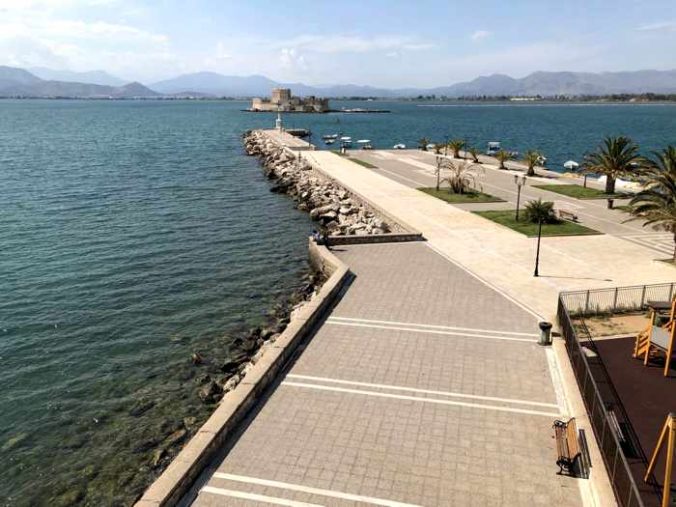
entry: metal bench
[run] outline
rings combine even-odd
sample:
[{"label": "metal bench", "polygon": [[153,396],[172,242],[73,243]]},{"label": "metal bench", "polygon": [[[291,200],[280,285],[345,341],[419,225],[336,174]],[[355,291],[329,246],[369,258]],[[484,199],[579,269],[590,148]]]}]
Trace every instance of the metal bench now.
[{"label": "metal bench", "polygon": [[577,215],[573,212],[568,210],[559,209],[558,211],[558,215],[560,219],[568,220],[571,221],[576,222],[578,219]]},{"label": "metal bench", "polygon": [[556,464],[560,467],[559,474],[563,474],[564,468],[569,475],[576,476],[578,469],[578,462],[581,456],[580,447],[578,441],[578,433],[574,417],[567,422],[556,419],[553,425],[557,448],[557,459]]}]

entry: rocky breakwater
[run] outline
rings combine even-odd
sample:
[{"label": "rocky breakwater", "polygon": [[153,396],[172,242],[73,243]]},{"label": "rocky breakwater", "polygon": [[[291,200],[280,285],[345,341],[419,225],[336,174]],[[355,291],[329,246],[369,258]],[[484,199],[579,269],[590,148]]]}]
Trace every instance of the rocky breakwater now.
[{"label": "rocky breakwater", "polygon": [[377,235],[392,232],[402,232],[397,224],[389,223],[367,204],[330,179],[317,171],[306,161],[302,160],[302,154],[297,155],[284,148],[260,131],[249,131],[244,136],[244,145],[247,154],[259,157],[264,168],[266,176],[276,182],[270,191],[288,194],[295,200],[298,209],[309,212],[312,219],[318,222],[323,232],[329,235],[339,236],[354,235]]}]

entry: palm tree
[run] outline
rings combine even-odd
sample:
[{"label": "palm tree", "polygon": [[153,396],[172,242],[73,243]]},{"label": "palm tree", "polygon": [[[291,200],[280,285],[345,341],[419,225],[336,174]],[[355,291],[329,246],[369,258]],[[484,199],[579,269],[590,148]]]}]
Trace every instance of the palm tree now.
[{"label": "palm tree", "polygon": [[615,183],[617,178],[631,173],[635,168],[640,166],[642,161],[638,151],[638,146],[629,137],[623,136],[616,137],[606,137],[603,142],[595,152],[585,155],[583,167],[583,172],[588,174],[591,173],[605,175],[606,177],[605,194],[613,194],[615,191]]},{"label": "palm tree", "polygon": [[418,145],[419,149],[423,151],[427,151],[427,146],[430,142],[428,138],[424,137],[418,140]]},{"label": "palm tree", "polygon": [[482,166],[464,161],[450,161],[449,159],[447,168],[450,170],[450,175],[443,180],[449,183],[449,191],[458,194],[464,194],[469,187],[472,186],[476,188],[477,177],[483,174],[484,170]]},{"label": "palm tree", "polygon": [[479,151],[476,147],[471,147],[471,146],[467,148],[466,152],[472,157],[473,163],[479,163],[479,156],[480,152]]},{"label": "palm tree", "polygon": [[444,146],[444,144],[442,143],[434,143],[434,150],[435,154],[440,155],[441,153],[441,151]]},{"label": "palm tree", "polygon": [[558,220],[554,212],[554,202],[544,201],[541,198],[537,200],[532,200],[527,203],[524,208],[524,212],[528,221],[532,223],[556,223]]},{"label": "palm tree", "polygon": [[535,176],[535,166],[540,162],[542,155],[538,151],[534,150],[530,150],[525,153],[523,161],[527,166],[528,170],[527,171],[527,176]]},{"label": "palm tree", "polygon": [[441,175],[442,171],[450,168],[451,161],[447,157],[437,156],[436,159],[436,167],[435,171],[436,181],[436,190],[439,191],[440,189],[440,184],[442,180]]},{"label": "palm tree", "polygon": [[673,236],[675,245],[672,258],[676,262],[676,147],[669,146],[660,152],[654,153],[654,157],[644,161],[644,167],[640,174],[646,182],[644,188],[633,197],[630,202],[630,212],[632,216],[631,220],[644,220],[643,226],[650,226],[654,229],[669,231]]},{"label": "palm tree", "polygon": [[466,142],[464,140],[458,139],[454,139],[450,141],[449,140],[448,146],[453,152],[453,157],[456,158],[460,158],[460,151],[466,146]]},{"label": "palm tree", "polygon": [[505,162],[506,162],[513,159],[513,155],[509,152],[504,150],[501,150],[496,153],[495,154],[495,158],[499,161],[500,165],[499,164],[499,169],[506,169]]}]

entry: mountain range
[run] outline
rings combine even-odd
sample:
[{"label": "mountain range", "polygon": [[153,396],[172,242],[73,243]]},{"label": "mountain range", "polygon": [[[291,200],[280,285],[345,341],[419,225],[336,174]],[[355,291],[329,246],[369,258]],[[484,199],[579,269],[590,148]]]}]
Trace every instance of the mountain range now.
[{"label": "mountain range", "polygon": [[311,86],[300,83],[282,83],[260,75],[246,76],[228,76],[212,72],[201,72],[183,75],[146,86],[137,82],[128,83],[103,71],[75,72],[42,68],[22,69],[0,65],[0,97],[57,97],[90,98],[167,98],[187,96],[200,97],[239,97],[268,96],[273,87],[290,87],[294,95],[303,96],[341,97],[360,96],[388,98],[397,98],[433,95],[450,97],[495,96],[563,96],[653,93],[676,93],[676,70],[659,71],[651,70],[593,73],[571,72],[535,72],[523,78],[515,78],[500,74],[479,77],[471,81],[433,88],[406,88],[392,89],[348,84],[342,85]]}]

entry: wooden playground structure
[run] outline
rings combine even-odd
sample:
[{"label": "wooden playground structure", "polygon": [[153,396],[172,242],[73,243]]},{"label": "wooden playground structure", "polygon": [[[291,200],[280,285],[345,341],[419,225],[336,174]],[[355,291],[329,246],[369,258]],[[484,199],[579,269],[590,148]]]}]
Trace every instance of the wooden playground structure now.
[{"label": "wooden playground structure", "polygon": [[644,482],[649,482],[650,477],[654,472],[656,463],[662,449],[666,445],[666,458],[661,507],[669,507],[671,499],[671,482],[673,467],[674,449],[676,442],[676,413],[670,413],[667,417],[651,458],[647,471],[644,477]]},{"label": "wooden playground structure", "polygon": [[[647,328],[637,335],[633,357],[643,359],[643,364],[648,365],[650,360],[662,355],[665,357],[664,376],[668,376],[672,357],[674,350],[674,340],[676,333],[676,300],[669,303],[654,303],[650,305],[651,311],[650,322]],[[669,315],[666,323],[661,322]],[[669,314],[664,312],[669,308]]]}]

